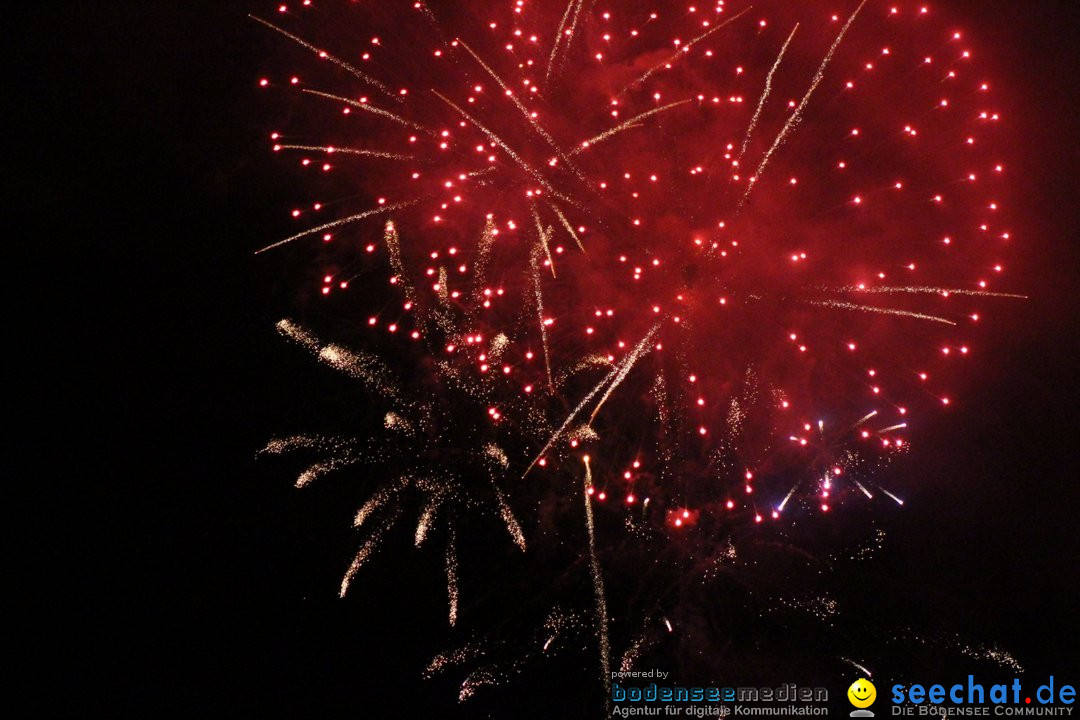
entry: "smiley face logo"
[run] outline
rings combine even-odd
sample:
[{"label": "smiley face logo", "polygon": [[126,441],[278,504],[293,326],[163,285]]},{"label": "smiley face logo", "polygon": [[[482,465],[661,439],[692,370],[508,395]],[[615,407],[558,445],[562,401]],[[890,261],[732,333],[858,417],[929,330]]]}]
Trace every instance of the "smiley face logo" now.
[{"label": "smiley face logo", "polygon": [[876,698],[876,689],[870,681],[863,678],[861,678],[852,683],[847,692],[848,698],[852,705],[858,708],[866,708],[873,704]]}]

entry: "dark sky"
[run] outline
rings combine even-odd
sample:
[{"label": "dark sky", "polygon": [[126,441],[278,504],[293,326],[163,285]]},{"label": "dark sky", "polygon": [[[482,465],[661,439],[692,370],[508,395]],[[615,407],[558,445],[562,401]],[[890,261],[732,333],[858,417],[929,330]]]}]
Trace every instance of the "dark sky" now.
[{"label": "dark sky", "polygon": [[[248,24],[243,2],[24,3],[5,11],[6,45],[16,62],[5,66],[6,114],[16,122],[7,135],[5,189],[8,288],[9,424],[3,468],[17,496],[14,593],[32,630],[17,656],[22,671],[51,690],[35,699],[46,715],[110,709],[119,711],[336,709],[374,718],[397,716],[364,698],[375,692],[405,692],[415,707],[452,707],[445,687],[419,681],[418,669],[442,644],[420,640],[440,627],[442,607],[427,600],[439,584],[396,577],[422,573],[414,565],[374,570],[369,583],[380,590],[342,604],[334,594],[343,531],[252,457],[262,442],[305,412],[311,365],[283,348],[272,328],[290,292],[267,281],[249,252],[280,231],[272,213],[289,199],[295,179],[278,176],[263,147],[266,133],[253,83],[271,41]],[[1011,117],[1021,154],[1023,247],[1011,261],[1031,297],[993,328],[974,379],[977,410],[940,418],[923,431],[909,466],[920,479],[865,592],[891,608],[914,605],[1010,650],[1035,673],[1079,679],[1076,515],[1080,505],[1078,344],[1080,200],[1077,194],[1080,15],[1067,0],[949,0],[987,47],[1016,104]]]}]

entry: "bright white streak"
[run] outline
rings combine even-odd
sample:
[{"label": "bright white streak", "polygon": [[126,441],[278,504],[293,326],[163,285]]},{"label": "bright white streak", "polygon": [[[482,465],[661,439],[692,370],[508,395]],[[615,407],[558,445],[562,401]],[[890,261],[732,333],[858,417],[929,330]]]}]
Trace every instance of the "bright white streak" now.
[{"label": "bright white streak", "polygon": [[880,488],[882,492],[892,499],[898,504],[902,506],[904,505],[904,501],[884,488]]},{"label": "bright white streak", "polygon": [[778,512],[782,512],[784,508],[795,492],[798,487],[798,483],[795,483],[789,491],[783,500],[780,504],[777,509]]},{"label": "bright white streak", "polygon": [[878,410],[874,410],[869,413],[854,423],[852,427],[857,427],[861,425],[878,414]]}]

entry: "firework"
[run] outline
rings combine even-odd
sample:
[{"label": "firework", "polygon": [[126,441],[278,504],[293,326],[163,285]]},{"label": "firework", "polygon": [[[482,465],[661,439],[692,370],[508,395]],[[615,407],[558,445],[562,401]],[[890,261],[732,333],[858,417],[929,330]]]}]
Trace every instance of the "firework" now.
[{"label": "firework", "polygon": [[[342,583],[342,593],[409,502],[418,496],[417,547],[444,522],[450,623],[459,621],[459,520],[477,509],[499,518],[515,547],[530,549],[529,527],[513,508],[538,506],[585,466],[586,543],[603,677],[610,678],[611,648],[598,519],[621,513],[633,537],[666,537],[826,514],[843,500],[904,502],[876,477],[881,467],[909,449],[906,434],[921,413],[955,404],[952,386],[977,352],[978,326],[995,304],[1024,297],[1005,287],[1003,258],[1010,243],[1006,162],[998,152],[1004,120],[966,37],[932,5],[850,0],[837,13],[813,3],[717,1],[684,7],[586,1],[351,4],[327,1],[283,4],[254,19],[297,49],[296,62],[270,71],[258,84],[281,91],[292,121],[271,135],[271,148],[311,177],[311,196],[289,210],[296,228],[263,249],[319,271],[309,290],[323,298],[334,324],[351,342],[323,342],[314,331],[284,320],[278,328],[328,366],[360,382],[388,408],[381,432],[351,440],[303,435],[270,443],[265,452],[319,452],[297,484],[358,464],[384,463],[395,471],[361,508],[355,524],[373,526]],[[829,599],[819,595],[779,604],[828,615]],[[461,690],[463,699],[498,677],[491,669],[476,672]],[[640,631],[624,654],[624,666],[649,643]],[[678,623],[649,610],[651,622],[674,633]],[[730,554],[715,549],[706,555],[722,566]]]}]

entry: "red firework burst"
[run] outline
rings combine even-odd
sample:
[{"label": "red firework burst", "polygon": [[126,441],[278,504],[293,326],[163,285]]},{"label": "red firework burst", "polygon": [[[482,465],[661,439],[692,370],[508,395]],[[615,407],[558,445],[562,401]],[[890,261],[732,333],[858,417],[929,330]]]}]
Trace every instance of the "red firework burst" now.
[{"label": "red firework burst", "polygon": [[843,13],[822,3],[619,3],[573,0],[564,5],[518,0],[514,2],[285,4],[262,23],[320,59],[267,75],[259,85],[287,90],[293,119],[272,138],[274,148],[317,177],[318,195],[292,211],[298,231],[271,246],[320,263],[320,292],[331,301],[363,285],[367,332],[393,335],[496,388],[486,422],[500,424],[508,407],[528,397],[558,419],[521,471],[543,472],[587,444],[599,469],[589,493],[634,507],[660,497],[671,528],[694,525],[703,509],[766,521],[780,517],[791,498],[824,513],[842,493],[872,497],[862,459],[903,451],[912,414],[953,403],[950,384],[976,351],[972,335],[990,297],[1019,297],[1001,291],[1002,258],[1010,241],[1000,111],[964,33],[925,4],[847,0]]}]

